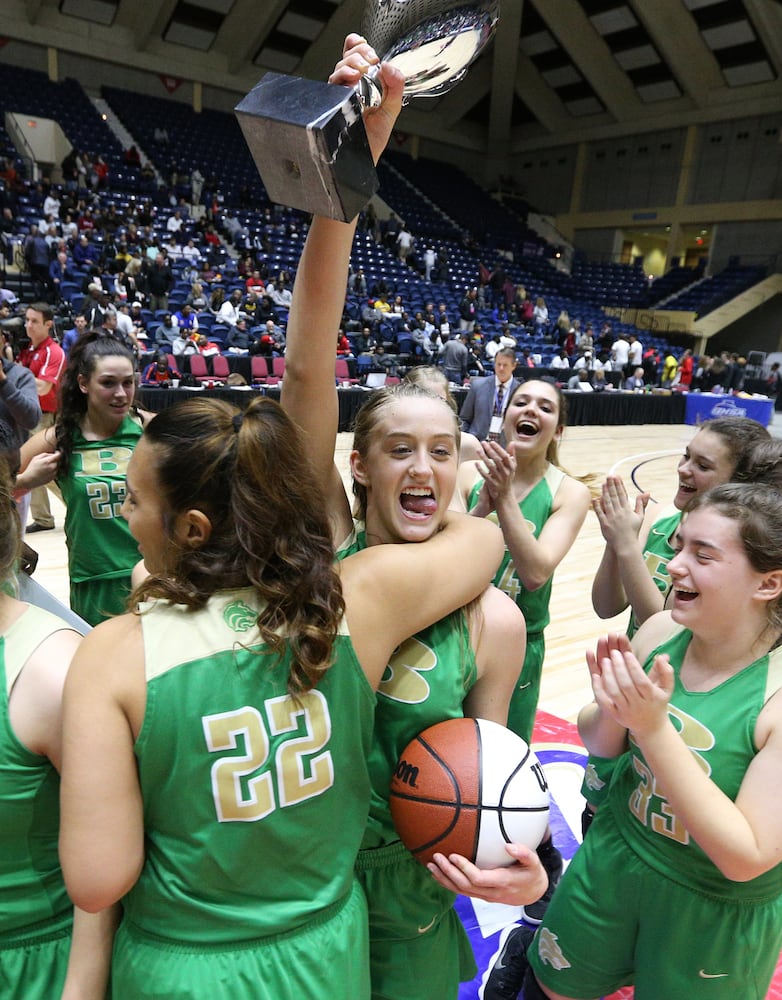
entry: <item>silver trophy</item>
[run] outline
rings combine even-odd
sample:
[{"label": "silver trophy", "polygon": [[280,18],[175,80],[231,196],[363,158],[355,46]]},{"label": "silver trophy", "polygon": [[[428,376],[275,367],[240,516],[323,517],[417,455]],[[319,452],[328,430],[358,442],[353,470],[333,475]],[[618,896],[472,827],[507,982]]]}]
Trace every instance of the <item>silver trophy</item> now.
[{"label": "silver trophy", "polygon": [[[377,189],[378,181],[362,120],[363,108],[380,104],[382,95],[374,67],[355,89],[268,72],[234,110],[270,200],[286,206],[343,221],[350,221],[364,208]],[[405,77],[404,102],[416,97],[437,97],[449,91],[465,76],[467,69],[491,38],[499,18],[499,0],[368,0],[361,31],[382,60],[396,66]]]}]

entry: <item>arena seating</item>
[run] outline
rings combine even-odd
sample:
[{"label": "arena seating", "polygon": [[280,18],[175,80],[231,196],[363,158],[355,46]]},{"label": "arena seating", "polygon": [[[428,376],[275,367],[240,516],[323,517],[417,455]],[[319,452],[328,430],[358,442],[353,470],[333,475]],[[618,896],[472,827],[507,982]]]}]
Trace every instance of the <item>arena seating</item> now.
[{"label": "arena seating", "polygon": [[[480,263],[491,269],[500,263],[516,286],[522,284],[533,299],[543,295],[549,310],[549,330],[538,333],[519,328],[519,349],[527,348],[546,362],[556,352],[555,323],[561,310],[598,330],[609,317],[615,334],[639,332],[603,311],[614,307],[650,305],[665,298],[665,308],[692,308],[700,314],[761,278],[756,269],[734,267],[716,278],[700,281],[701,269],[676,268],[651,285],[640,266],[590,262],[577,254],[570,274],[553,266],[553,247],[525,225],[525,220],[497,201],[453,165],[413,158],[392,149],[379,169],[382,197],[416,237],[419,251],[403,263],[392,246],[385,246],[360,226],[355,239],[351,265],[364,268],[370,294],[383,281],[392,295],[400,294],[409,316],[431,301],[445,303],[454,327],[465,290],[477,284]],[[190,173],[197,167],[206,179],[203,201],[212,210],[223,246],[215,247],[204,240],[202,231],[189,219],[178,240],[194,239],[203,258],[217,270],[226,293],[245,286],[236,266],[236,255],[261,253],[270,275],[286,272],[293,279],[306,234],[307,220],[302,214],[269,203],[233,114],[208,110],[198,113],[181,101],[145,97],[114,87],[103,87],[103,97],[166,182],[152,187],[157,210],[151,232],[163,243],[167,242],[166,221],[178,199],[191,200]],[[150,195],[137,173],[125,166],[120,145],[76,80],[53,83],[41,73],[0,67],[0,110],[18,110],[57,118],[76,147],[103,156],[111,164],[108,187],[95,193],[101,210],[113,202],[121,211],[133,200]],[[447,257],[447,275],[434,282],[424,281],[420,254],[426,244]],[[177,280],[170,296],[170,308],[177,309],[188,296],[193,276],[186,262],[179,258],[173,265]],[[17,219],[18,235],[21,239],[41,212],[27,195],[21,194]],[[73,269],[63,290],[74,308],[80,305],[87,271]],[[502,324],[488,305],[477,315],[483,333],[489,338]],[[345,317],[356,324],[368,297],[347,296]],[[213,328],[213,315],[203,312],[200,327],[218,341],[222,330]],[[644,344],[667,351],[666,339],[640,331]],[[12,154],[6,135],[0,126],[0,149]],[[165,128],[168,142],[156,141],[155,130]],[[102,237],[93,236],[98,251]]]}]

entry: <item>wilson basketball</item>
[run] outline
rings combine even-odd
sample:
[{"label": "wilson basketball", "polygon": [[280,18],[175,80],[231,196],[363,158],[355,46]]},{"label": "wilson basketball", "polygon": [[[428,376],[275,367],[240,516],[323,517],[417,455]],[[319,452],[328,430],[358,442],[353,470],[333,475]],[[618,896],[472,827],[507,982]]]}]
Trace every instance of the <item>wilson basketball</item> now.
[{"label": "wilson basketball", "polygon": [[509,842],[521,843],[536,849],[548,825],[550,795],[542,767],[526,742],[504,726],[485,720],[461,718],[448,720],[426,729],[407,745],[398,762],[390,787],[390,810],[401,840],[416,858],[426,865],[436,852],[461,854],[483,868],[507,866],[513,863],[503,846]]}]

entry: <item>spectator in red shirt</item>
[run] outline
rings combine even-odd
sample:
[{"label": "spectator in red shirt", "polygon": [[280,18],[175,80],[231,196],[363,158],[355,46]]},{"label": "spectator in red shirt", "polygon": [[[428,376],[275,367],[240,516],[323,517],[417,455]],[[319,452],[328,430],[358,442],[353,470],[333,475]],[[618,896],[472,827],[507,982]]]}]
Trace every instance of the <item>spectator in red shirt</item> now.
[{"label": "spectator in red shirt", "polygon": [[[41,420],[33,433],[43,430],[53,425],[58,405],[58,395],[57,390],[66,361],[63,349],[52,339],[53,317],[51,306],[43,302],[36,302],[27,307],[25,315],[25,328],[31,344],[20,353],[19,361],[34,374],[42,415]],[[32,532],[51,530],[54,526],[54,519],[51,512],[46,486],[32,489],[30,506],[33,522],[26,530]]]},{"label": "spectator in red shirt", "polygon": [[265,284],[260,274],[260,270],[254,270],[249,278],[247,278],[245,285],[248,292],[255,291],[261,294],[265,293]]},{"label": "spectator in red shirt", "polygon": [[679,362],[679,382],[681,386],[688,390],[690,389],[693,376],[693,354],[691,349],[686,349]]},{"label": "spectator in red shirt", "polygon": [[340,329],[337,339],[336,351],[337,357],[345,357],[352,356],[352,348],[349,340],[345,334],[344,330]]}]

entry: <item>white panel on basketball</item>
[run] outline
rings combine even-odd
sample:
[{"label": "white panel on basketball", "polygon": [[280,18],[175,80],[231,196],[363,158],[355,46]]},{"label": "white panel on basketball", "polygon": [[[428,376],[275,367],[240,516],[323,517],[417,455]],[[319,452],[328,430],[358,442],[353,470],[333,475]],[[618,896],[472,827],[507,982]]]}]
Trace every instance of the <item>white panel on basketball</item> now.
[{"label": "white panel on basketball", "polygon": [[550,796],[542,767],[524,740],[506,728],[488,720],[476,720],[480,731],[481,751],[481,805],[476,864],[482,868],[505,866],[513,862],[503,847],[508,842],[522,843],[534,850],[540,842],[548,825]]}]

